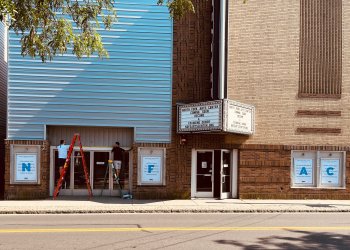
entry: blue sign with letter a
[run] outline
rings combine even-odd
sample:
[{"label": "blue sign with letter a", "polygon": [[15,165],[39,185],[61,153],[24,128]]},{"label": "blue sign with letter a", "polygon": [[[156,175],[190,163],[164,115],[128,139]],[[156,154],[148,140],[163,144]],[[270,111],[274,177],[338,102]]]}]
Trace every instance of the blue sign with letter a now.
[{"label": "blue sign with letter a", "polygon": [[307,177],[308,174],[306,168],[307,167],[302,167],[300,172],[299,175],[306,175]]}]

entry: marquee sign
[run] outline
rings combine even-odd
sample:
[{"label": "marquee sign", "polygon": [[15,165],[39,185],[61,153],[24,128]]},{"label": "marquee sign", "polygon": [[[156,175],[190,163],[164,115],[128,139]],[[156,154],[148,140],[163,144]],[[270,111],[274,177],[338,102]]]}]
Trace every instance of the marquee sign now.
[{"label": "marquee sign", "polygon": [[178,131],[181,132],[210,131],[216,130],[217,131],[222,129],[222,118],[221,120],[222,112],[222,103],[219,101],[213,101],[209,102],[200,103],[184,105],[178,107],[179,112],[179,118]]},{"label": "marquee sign", "polygon": [[208,132],[225,132],[243,134],[254,134],[254,123],[255,109],[253,106],[225,99],[225,100],[210,101],[206,102],[181,105],[178,106],[178,133]]}]

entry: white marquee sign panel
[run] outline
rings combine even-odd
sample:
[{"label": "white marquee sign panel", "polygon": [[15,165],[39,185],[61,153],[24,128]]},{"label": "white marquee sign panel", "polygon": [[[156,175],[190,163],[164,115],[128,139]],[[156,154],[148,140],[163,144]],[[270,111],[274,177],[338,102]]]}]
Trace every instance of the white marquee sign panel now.
[{"label": "white marquee sign panel", "polygon": [[205,132],[225,132],[242,134],[246,134],[250,135],[254,133],[254,124],[255,110],[254,106],[249,105],[225,99],[226,100],[221,100],[198,103],[188,104],[178,106],[178,133]]},{"label": "white marquee sign panel", "polygon": [[222,130],[222,105],[221,101],[213,101],[209,102],[194,104],[184,105],[179,107],[179,118],[178,131],[181,132],[209,131],[216,130]]},{"label": "white marquee sign panel", "polygon": [[225,100],[226,104],[225,107],[226,115],[224,116],[226,121],[225,126],[225,131],[234,133],[243,134],[248,134],[250,135],[254,133],[254,117],[255,109],[253,106],[229,100]]}]

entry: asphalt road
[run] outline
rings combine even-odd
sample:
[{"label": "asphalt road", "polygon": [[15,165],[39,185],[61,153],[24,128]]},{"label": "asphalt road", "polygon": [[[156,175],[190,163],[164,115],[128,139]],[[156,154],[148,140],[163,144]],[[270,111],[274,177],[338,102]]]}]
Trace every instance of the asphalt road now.
[{"label": "asphalt road", "polygon": [[0,215],[0,249],[118,249],[228,249],[350,249],[350,213],[324,213],[312,214],[308,213],[288,214],[248,214],[95,214],[25,215]]}]

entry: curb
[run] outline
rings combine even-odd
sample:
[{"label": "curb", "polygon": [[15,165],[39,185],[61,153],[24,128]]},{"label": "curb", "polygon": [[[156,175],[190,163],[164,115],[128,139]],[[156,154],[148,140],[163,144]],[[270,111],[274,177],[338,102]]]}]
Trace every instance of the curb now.
[{"label": "curb", "polygon": [[155,213],[153,214],[161,213],[165,213],[169,214],[174,213],[174,214],[185,213],[350,213],[350,209],[316,209],[318,210],[310,209],[247,209],[209,209],[116,209],[90,210],[68,209],[57,209],[55,210],[16,210],[0,211],[0,214],[90,214],[97,213],[101,214],[120,213],[122,214],[127,213],[133,213],[137,214],[148,213]]}]

